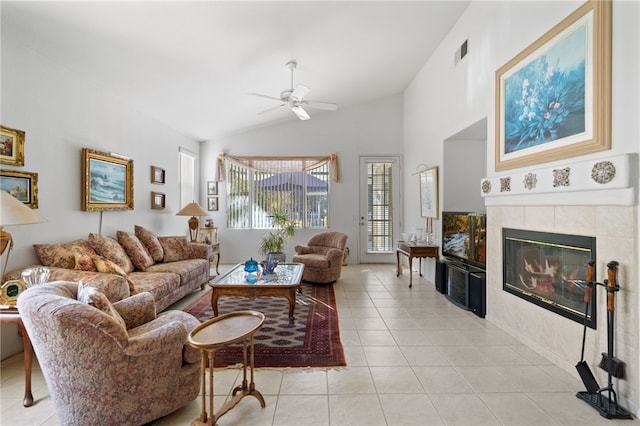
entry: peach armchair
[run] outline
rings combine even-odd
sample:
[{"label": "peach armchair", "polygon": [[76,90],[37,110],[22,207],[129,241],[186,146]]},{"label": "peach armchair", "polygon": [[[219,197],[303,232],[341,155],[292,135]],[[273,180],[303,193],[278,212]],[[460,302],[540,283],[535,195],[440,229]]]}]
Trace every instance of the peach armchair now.
[{"label": "peach armchair", "polygon": [[345,246],[346,247],[347,235],[340,232],[324,232],[311,237],[306,245],[296,245],[295,250],[297,254],[293,256],[292,261],[305,264],[302,280],[306,282],[314,283],[327,284],[333,283],[340,278]]},{"label": "peach armchair", "polygon": [[47,384],[61,425],[141,425],[166,415],[185,405],[197,397],[200,385],[199,353],[186,345],[187,334],[200,323],[195,317],[180,311],[167,311],[156,316],[154,299],[150,293],[141,293],[112,304],[108,301],[102,306],[88,304],[77,300],[79,284],[75,282],[55,282],[29,288],[19,297],[18,307]]}]

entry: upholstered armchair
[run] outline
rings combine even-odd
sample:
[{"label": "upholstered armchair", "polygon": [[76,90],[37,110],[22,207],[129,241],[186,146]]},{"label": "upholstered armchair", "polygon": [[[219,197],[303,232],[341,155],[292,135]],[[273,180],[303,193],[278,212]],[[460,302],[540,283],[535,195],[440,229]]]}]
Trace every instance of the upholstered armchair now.
[{"label": "upholstered armchair", "polygon": [[88,303],[77,300],[79,291],[86,295],[85,290],[89,285],[72,282],[54,282],[29,288],[19,297],[18,308],[33,346],[61,424],[66,425],[141,425],[166,415],[185,405],[197,397],[200,385],[199,352],[186,345],[187,335],[199,322],[195,317],[180,311],[167,311],[156,316],[154,300],[150,293],[141,293],[111,304],[101,291],[90,293]]},{"label": "upholstered armchair", "polygon": [[345,246],[346,246],[347,237],[344,233],[338,232],[324,232],[311,237],[306,245],[298,245],[294,247],[297,254],[293,256],[292,261],[305,264],[302,280],[306,282],[313,283],[328,284],[333,283],[340,278]]}]

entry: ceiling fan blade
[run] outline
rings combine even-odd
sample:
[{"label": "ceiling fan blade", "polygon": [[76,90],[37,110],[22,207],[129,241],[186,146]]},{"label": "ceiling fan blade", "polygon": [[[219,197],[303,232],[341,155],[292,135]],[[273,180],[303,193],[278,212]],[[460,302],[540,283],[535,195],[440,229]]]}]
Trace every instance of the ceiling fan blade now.
[{"label": "ceiling fan blade", "polygon": [[309,93],[310,89],[302,85],[298,85],[295,89],[291,94],[291,98],[295,100],[301,101],[304,97],[305,96]]},{"label": "ceiling fan blade", "polygon": [[267,109],[258,113],[258,115],[260,115],[270,113],[276,111],[286,105],[284,104],[280,104],[280,105],[273,107]]},{"label": "ceiling fan blade", "polygon": [[281,99],[277,97],[270,96],[256,93],[249,93],[249,95],[265,98],[278,101],[281,101]]},{"label": "ceiling fan blade", "polygon": [[338,107],[338,105],[334,103],[317,101],[307,100],[309,101],[303,101],[304,104],[312,108],[331,111],[337,111]]},{"label": "ceiling fan blade", "polygon": [[306,111],[301,107],[299,106],[292,106],[291,109],[297,116],[300,120],[306,120],[310,119],[310,117]]}]

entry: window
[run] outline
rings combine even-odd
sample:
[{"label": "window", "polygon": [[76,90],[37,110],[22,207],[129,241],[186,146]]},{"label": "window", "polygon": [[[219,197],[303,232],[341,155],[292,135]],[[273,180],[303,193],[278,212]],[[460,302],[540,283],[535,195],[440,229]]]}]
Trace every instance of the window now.
[{"label": "window", "polygon": [[326,162],[314,168],[303,171],[270,172],[255,170],[230,162],[227,167],[228,194],[227,201],[227,227],[239,229],[245,228],[264,229],[271,227],[270,214],[274,211],[282,211],[286,213],[296,222],[298,227],[311,228],[327,228],[328,221],[329,164]]},{"label": "window", "polygon": [[183,148],[179,148],[179,162],[180,184],[180,207],[184,206],[192,201],[196,200],[195,177],[196,168],[195,165],[196,160],[195,158],[195,154]]}]

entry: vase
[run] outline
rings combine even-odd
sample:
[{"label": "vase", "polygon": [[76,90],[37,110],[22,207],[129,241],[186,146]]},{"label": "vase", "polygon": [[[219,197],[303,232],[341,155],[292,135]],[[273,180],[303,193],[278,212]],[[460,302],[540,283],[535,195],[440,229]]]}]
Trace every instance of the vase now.
[{"label": "vase", "polygon": [[262,262],[262,267],[265,275],[266,274],[273,274],[278,264],[278,258],[277,254],[273,253],[269,253],[266,257],[266,260]]}]

